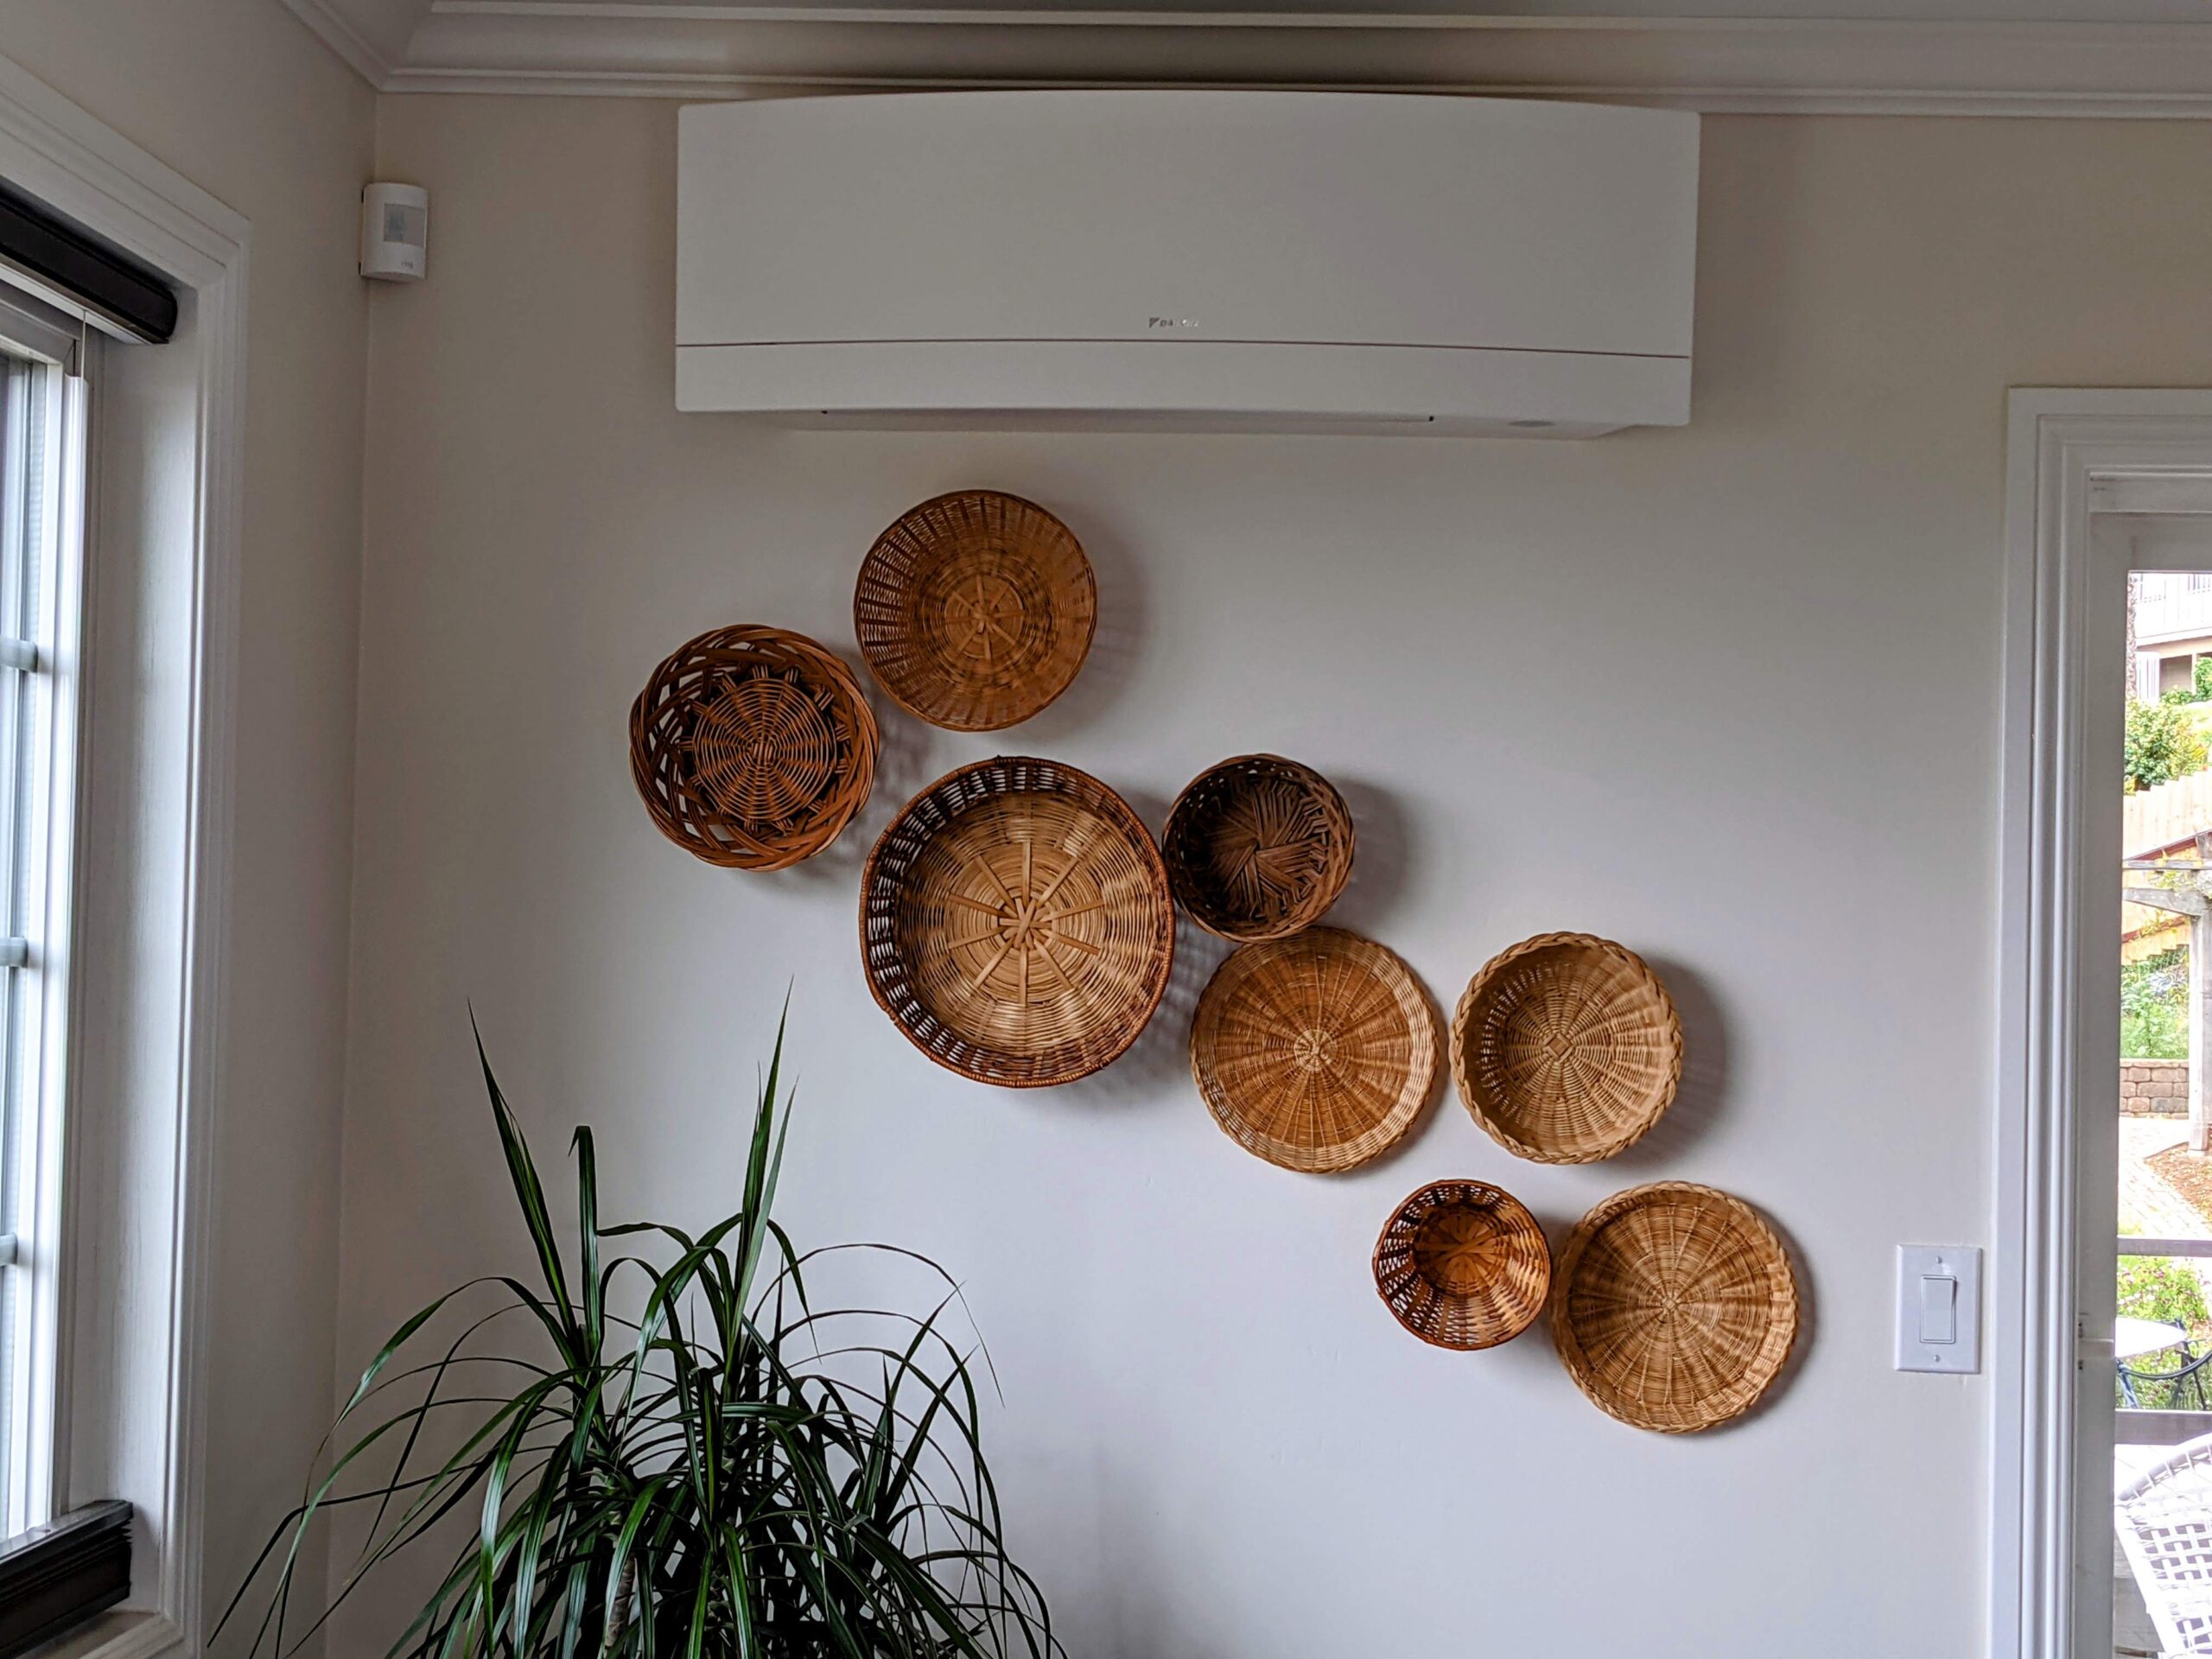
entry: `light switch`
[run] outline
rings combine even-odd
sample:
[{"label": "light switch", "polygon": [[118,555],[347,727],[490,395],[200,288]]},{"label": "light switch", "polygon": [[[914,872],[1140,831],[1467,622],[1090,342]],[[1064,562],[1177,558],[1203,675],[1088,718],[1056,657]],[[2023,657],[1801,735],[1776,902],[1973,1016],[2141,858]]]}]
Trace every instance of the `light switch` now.
[{"label": "light switch", "polygon": [[1896,1370],[1966,1374],[1980,1370],[1979,1324],[1981,1250],[1975,1247],[1900,1246],[1897,1253]]},{"label": "light switch", "polygon": [[1946,1346],[1955,1345],[1957,1339],[1957,1281],[1954,1276],[1945,1275],[1923,1275],[1920,1279],[1920,1313],[1918,1338],[1923,1344]]}]

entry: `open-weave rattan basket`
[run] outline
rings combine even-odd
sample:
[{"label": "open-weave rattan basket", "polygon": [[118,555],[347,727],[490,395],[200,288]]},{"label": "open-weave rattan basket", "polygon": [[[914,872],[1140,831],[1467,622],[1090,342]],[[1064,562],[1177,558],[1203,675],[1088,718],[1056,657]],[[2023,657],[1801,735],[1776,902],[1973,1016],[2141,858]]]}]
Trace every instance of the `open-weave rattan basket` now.
[{"label": "open-weave rattan basket", "polygon": [[941,495],[911,509],[881,533],[863,563],[855,594],[855,626],[863,658],[887,693],[911,714],[934,725],[962,731],[997,730],[1028,719],[1052,702],[1071,684],[1088,654],[1096,626],[1096,597],[1093,570],[1077,538],[1058,518],[1030,501],[995,491],[966,491]]},{"label": "open-weave rattan basket", "polygon": [[1161,1000],[1172,967],[1175,922],[1164,868],[1147,830],[1120,797],[1090,774],[1046,759],[1001,758],[957,769],[915,797],[877,842],[863,877],[860,928],[866,974],[874,998],[912,1043],[940,1065],[978,1081],[1021,1088],[1067,1083],[1105,1066],[1134,1043]]},{"label": "open-weave rattan basket", "polygon": [[1542,1312],[1551,1280],[1551,1261],[1542,1229],[1524,1205],[1509,1192],[1478,1180],[1441,1180],[1418,1189],[1399,1206],[1380,1234],[1373,1259],[1374,1276],[1381,1297],[1404,1328],[1433,1346],[1476,1351],[1503,1344],[1526,1330]]},{"label": "open-weave rattan basket", "polygon": [[1353,820],[1341,796],[1321,774],[1301,764],[1268,753],[1232,758],[1204,772],[1185,788],[1172,807],[1161,843],[1176,899],[1199,925],[1221,937],[1248,942],[1285,937],[1319,920],[1342,892],[1351,871],[1354,849]]},{"label": "open-weave rattan basket", "polygon": [[1663,986],[1639,957],[1618,944],[1584,934],[1553,933],[1526,939],[1492,959],[1469,984],[1456,1009],[1451,1044],[1454,1078],[1466,1108],[1487,1132],[1516,1156],[1547,1163],[1589,1163],[1615,1155],[1646,1133],[1674,1099],[1681,1073],[1682,1049],[1679,1017]]},{"label": "open-weave rattan basket", "polygon": [[1440,1064],[1440,1031],[1427,997],[1402,961],[1380,944],[1335,928],[1313,928],[1287,938],[1238,949],[1217,969],[1200,998],[1191,1033],[1194,1081],[1217,1122],[1247,1150],[1279,1166],[1306,1173],[1334,1173],[1364,1164],[1396,1142],[1410,1128],[1427,1102]]},{"label": "open-weave rattan basket", "polygon": [[1789,1356],[1798,1322],[1798,1292],[1785,1248],[1760,1216],[1745,1202],[1710,1187],[1670,1181],[1633,1188],[1603,1202],[1578,1224],[1560,1256],[1552,1312],[1556,1347],[1575,1383],[1600,1408],[1633,1427],[1669,1433],[1693,1432],[1730,1420],[1750,1408],[1774,1382]]},{"label": "open-weave rattan basket", "polygon": [[712,864],[756,871],[779,870],[817,853],[835,839],[869,796],[878,748],[878,727],[855,679],[837,657],[804,635],[769,627],[741,625],[709,631],[688,642],[656,667],[631,712],[631,755],[633,780],[653,821],[670,839]]}]

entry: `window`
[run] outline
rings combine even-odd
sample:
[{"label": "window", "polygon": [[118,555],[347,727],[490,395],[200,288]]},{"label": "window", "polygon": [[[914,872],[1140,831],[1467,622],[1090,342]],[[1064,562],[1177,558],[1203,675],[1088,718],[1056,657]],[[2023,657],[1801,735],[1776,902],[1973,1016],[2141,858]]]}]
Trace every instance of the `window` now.
[{"label": "window", "polygon": [[10,1537],[54,1519],[51,1453],[59,1250],[54,1171],[58,1152],[63,976],[67,958],[67,831],[73,787],[73,729],[55,668],[73,651],[85,483],[83,340],[61,317],[0,293],[0,1503],[5,1503],[0,1537]]},{"label": "window", "polygon": [[[89,316],[92,380],[46,378],[50,450],[35,621],[52,631],[29,671],[0,667],[0,705],[22,705],[0,766],[14,830],[0,884],[25,963],[0,970],[14,1021],[0,1078],[18,1106],[10,1169],[20,1264],[0,1271],[16,1301],[9,1443],[14,1500],[48,1522],[0,1543],[0,1653],[31,1604],[13,1586],[67,1567],[75,1609],[108,1608],[72,1639],[74,1651],[122,1659],[197,1649],[212,1618],[202,1570],[233,1475],[205,1459],[213,1402],[228,1433],[251,1407],[213,1395],[207,1286],[216,1154],[213,1135],[224,1058],[239,561],[244,506],[244,350],[250,226],[244,218],[0,55],[0,193],[17,211],[0,213],[0,302],[24,289],[70,317],[45,333],[13,317],[0,332],[7,357],[65,368]],[[9,224],[38,216],[43,236],[11,243]]]}]

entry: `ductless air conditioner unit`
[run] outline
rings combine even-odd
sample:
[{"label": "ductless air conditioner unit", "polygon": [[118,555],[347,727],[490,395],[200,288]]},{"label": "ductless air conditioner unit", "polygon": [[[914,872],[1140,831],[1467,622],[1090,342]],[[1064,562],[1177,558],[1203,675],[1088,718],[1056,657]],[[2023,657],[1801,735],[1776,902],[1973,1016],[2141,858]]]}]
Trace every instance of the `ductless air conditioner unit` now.
[{"label": "ductless air conditioner unit", "polygon": [[1683,424],[1690,407],[1698,118],[1675,111],[1425,95],[1109,90],[963,92],[809,98],[691,106],[680,114],[677,383],[678,407],[816,425],[1293,430],[1587,436],[1632,425]]}]

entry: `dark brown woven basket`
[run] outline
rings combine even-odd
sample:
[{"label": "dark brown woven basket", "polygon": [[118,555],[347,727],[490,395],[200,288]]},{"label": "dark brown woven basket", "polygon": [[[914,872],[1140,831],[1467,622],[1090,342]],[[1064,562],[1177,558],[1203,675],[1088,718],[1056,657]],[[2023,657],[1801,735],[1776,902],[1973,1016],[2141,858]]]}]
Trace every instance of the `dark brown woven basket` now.
[{"label": "dark brown woven basket", "polygon": [[1740,1199],[1702,1185],[1669,1181],[1628,1190],[1599,1205],[1578,1224],[1560,1254],[1553,1313],[1554,1343],[1573,1379],[1594,1404],[1625,1423],[1662,1433],[1694,1433],[1747,1411],[1777,1379],[1796,1338],[1800,1299],[1785,1248],[1763,1217]]},{"label": "dark brown woven basket", "polygon": [[931,724],[963,732],[1001,729],[1033,716],[1071,684],[1088,654],[1096,626],[1096,597],[1093,570],[1077,538],[1056,517],[1032,502],[999,492],[964,491],[933,498],[905,513],[880,536],[861,566],[855,598],[855,626],[864,659],[887,692],[907,711]]},{"label": "dark brown woven basket", "polygon": [[779,870],[809,857],[832,842],[869,796],[879,742],[877,724],[855,679],[837,657],[804,635],[765,626],[739,626],[710,631],[690,641],[656,667],[631,711],[631,755],[633,780],[653,821],[671,841],[712,864],[756,871]]},{"label": "dark brown woven basket", "polygon": [[874,997],[912,1042],[940,1065],[978,1081],[1021,1088],[1065,1084],[1103,1068],[1135,1042],[1161,1001],[1172,968],[1175,920],[1163,865],[1144,824],[1113,790],[1075,768],[1038,758],[1000,758],[957,769],[915,797],[877,842],[863,877],[860,926],[865,970]]},{"label": "dark brown woven basket", "polygon": [[1208,769],[1185,787],[1171,809],[1161,844],[1175,897],[1198,925],[1223,938],[1250,943],[1284,937],[1317,922],[1340,894],[1350,875],[1354,851],[1353,820],[1341,796],[1318,771],[1281,757],[1262,753],[1236,757]]},{"label": "dark brown woven basket", "polygon": [[1441,1033],[1427,998],[1404,963],[1385,947],[1339,929],[1318,926],[1292,937],[1241,948],[1223,962],[1203,993],[1192,1026],[1191,1052],[1193,1077],[1214,1119],[1239,1145],[1271,1163],[1304,1173],[1350,1170],[1378,1156],[1408,1133],[1431,1094],[1439,1064]]},{"label": "dark brown woven basket", "polygon": [[1454,1179],[1435,1182],[1418,1189],[1402,1204],[1381,1232],[1373,1258],[1374,1278],[1382,1300],[1406,1330],[1433,1345],[1464,1351],[1494,1347],[1522,1333],[1541,1315],[1549,1290],[1552,1267],[1547,1241],[1533,1214],[1511,1193],[1481,1181]]}]

